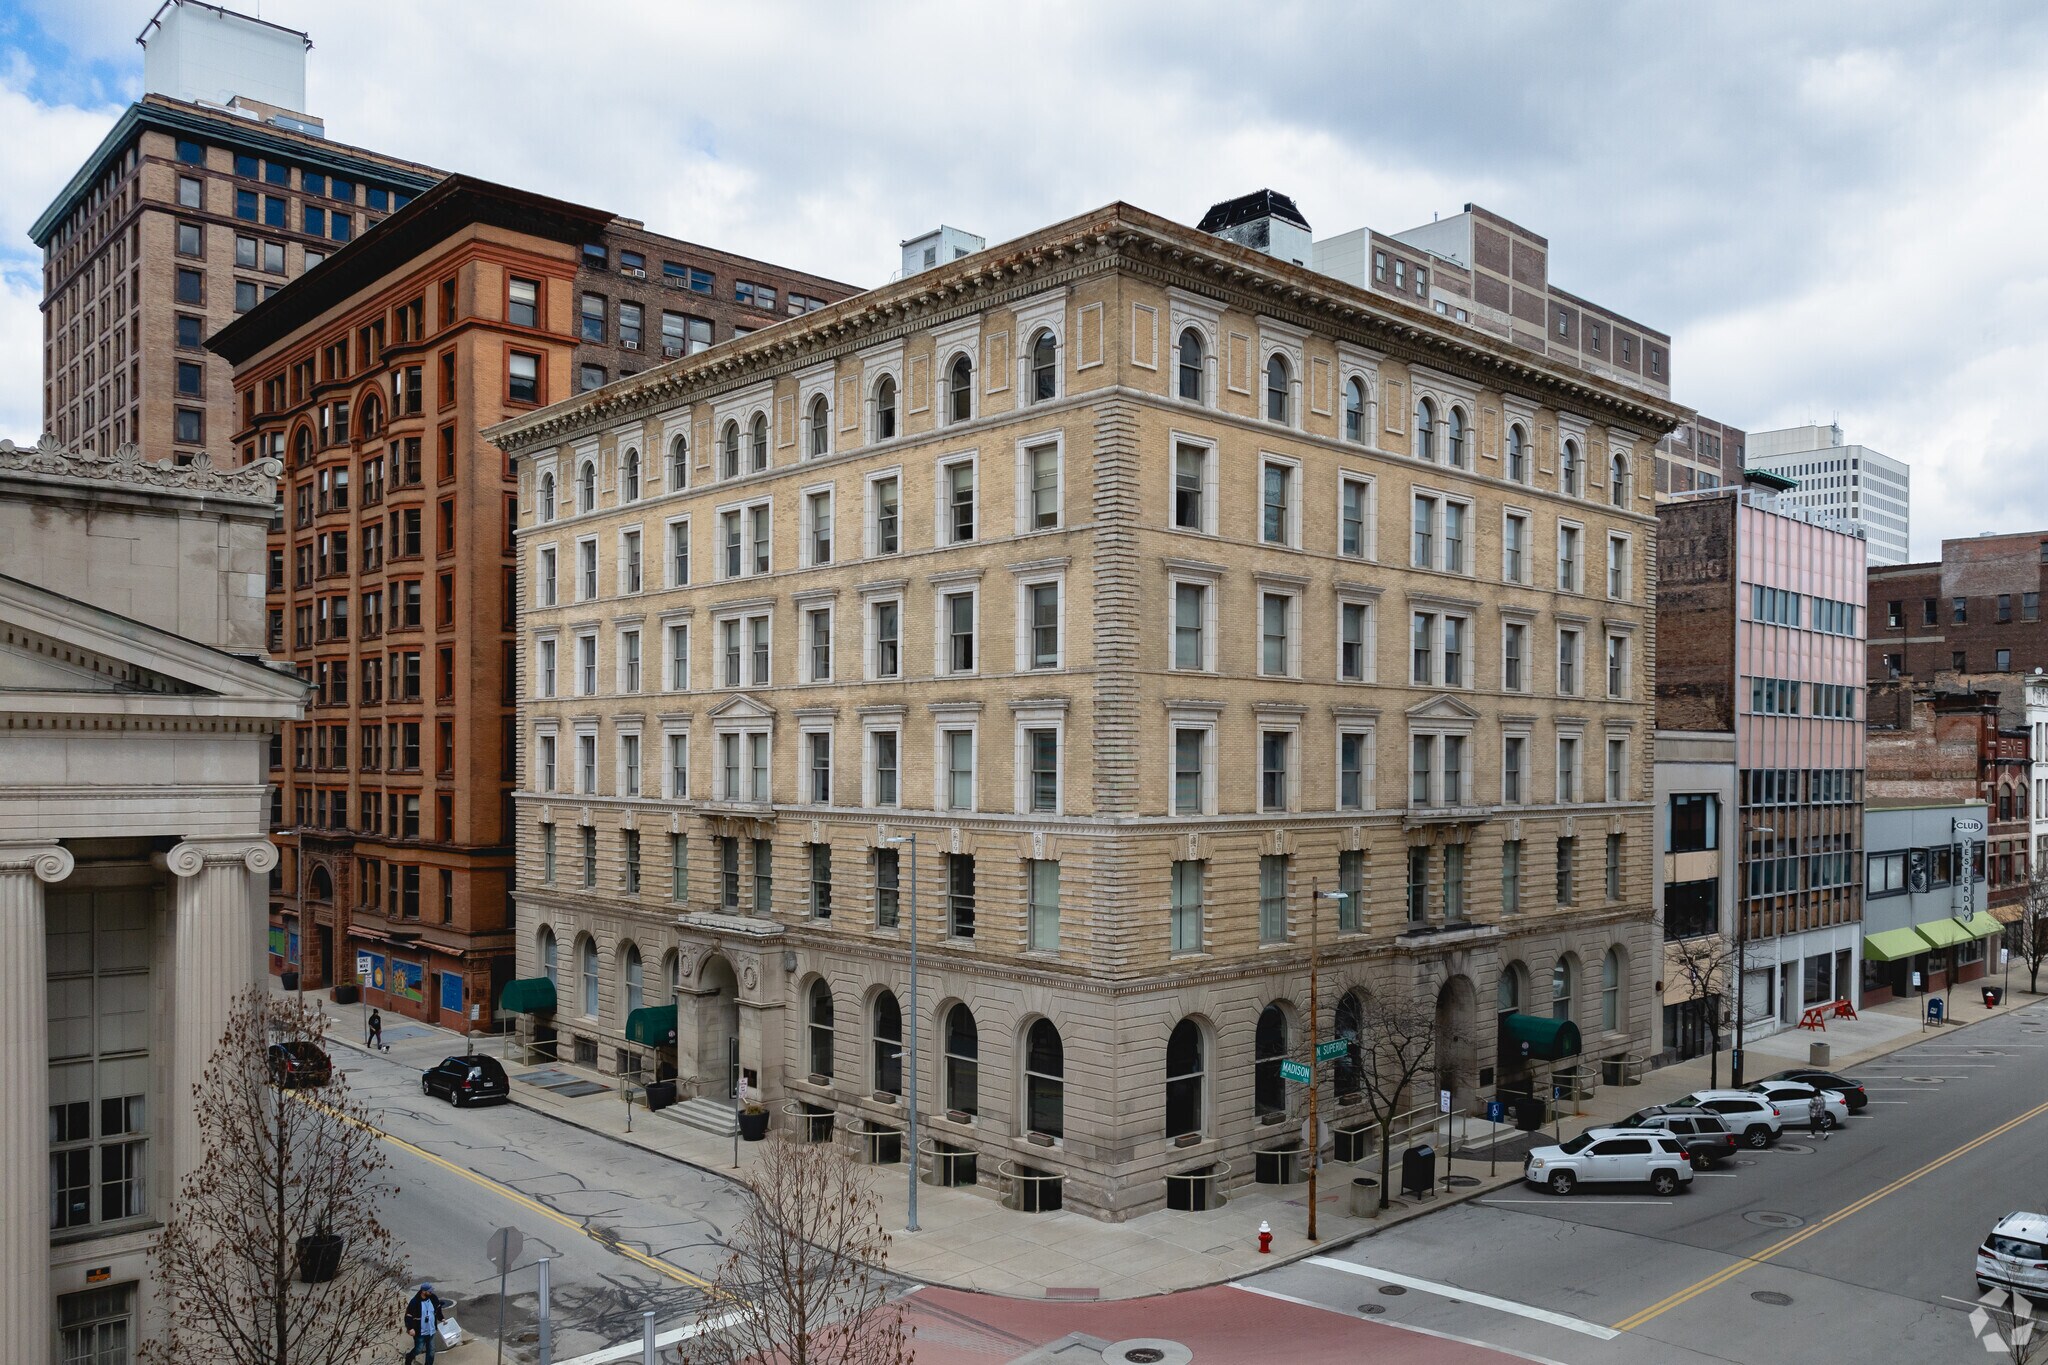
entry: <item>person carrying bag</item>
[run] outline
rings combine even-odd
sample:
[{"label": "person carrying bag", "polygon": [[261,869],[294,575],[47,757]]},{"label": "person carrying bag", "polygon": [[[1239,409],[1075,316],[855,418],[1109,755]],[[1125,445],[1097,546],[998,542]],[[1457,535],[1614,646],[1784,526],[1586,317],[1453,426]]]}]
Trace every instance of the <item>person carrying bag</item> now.
[{"label": "person carrying bag", "polygon": [[410,1365],[423,1353],[427,1365],[432,1365],[438,1345],[454,1346],[460,1342],[460,1330],[448,1302],[434,1294],[431,1283],[423,1282],[418,1292],[406,1304],[404,1315],[405,1330],[414,1338],[404,1360]]}]

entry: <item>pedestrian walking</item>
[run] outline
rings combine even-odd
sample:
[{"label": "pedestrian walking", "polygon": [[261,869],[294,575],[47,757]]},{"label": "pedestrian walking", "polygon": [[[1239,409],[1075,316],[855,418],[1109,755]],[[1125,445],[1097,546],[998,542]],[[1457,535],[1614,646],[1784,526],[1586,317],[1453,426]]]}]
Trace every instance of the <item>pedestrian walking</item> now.
[{"label": "pedestrian walking", "polygon": [[373,1009],[367,1019],[367,1044],[376,1050],[389,1050],[383,1042],[382,1033],[383,1026],[380,1012]]},{"label": "pedestrian walking", "polygon": [[426,1365],[433,1365],[436,1350],[438,1328],[447,1310],[446,1301],[435,1295],[431,1283],[423,1282],[419,1290],[407,1303],[404,1314],[404,1326],[414,1340],[404,1359],[411,1365],[423,1350]]},{"label": "pedestrian walking", "polygon": [[1826,1126],[1827,1113],[1825,1099],[1821,1091],[1815,1088],[1809,1108],[1809,1132],[1811,1137],[1820,1140],[1827,1140],[1830,1135]]}]

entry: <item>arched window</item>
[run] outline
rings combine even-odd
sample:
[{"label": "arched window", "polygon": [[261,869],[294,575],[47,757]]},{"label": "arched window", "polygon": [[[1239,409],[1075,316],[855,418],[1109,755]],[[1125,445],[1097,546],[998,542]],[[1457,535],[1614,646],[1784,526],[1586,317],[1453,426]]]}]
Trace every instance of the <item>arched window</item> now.
[{"label": "arched window", "polygon": [[1612,505],[1616,507],[1627,507],[1629,503],[1629,469],[1626,457],[1616,453],[1611,460],[1610,492]]},{"label": "arched window", "polygon": [[1423,397],[1417,404],[1415,420],[1416,439],[1415,454],[1421,460],[1434,462],[1436,458],[1435,429],[1435,409],[1432,400]]},{"label": "arched window", "polygon": [[365,397],[361,407],[360,430],[362,436],[366,438],[376,436],[382,429],[384,424],[381,400],[374,393]]},{"label": "arched window", "polygon": [[623,502],[634,502],[640,499],[640,455],[637,449],[629,447],[623,457],[621,467],[621,497]]},{"label": "arched window", "polygon": [[1042,1018],[1033,1023],[1027,1034],[1025,1056],[1025,1109],[1027,1130],[1058,1138],[1064,1136],[1064,1070],[1063,1041],[1054,1025]]},{"label": "arched window", "polygon": [[1360,1092],[1362,1075],[1363,1017],[1363,1003],[1356,990],[1346,992],[1337,1004],[1334,1014],[1334,1037],[1347,1045],[1346,1051],[1337,1058],[1333,1069],[1334,1093],[1340,1097],[1355,1096]]},{"label": "arched window", "polygon": [[1180,336],[1178,348],[1178,393],[1180,398],[1198,402],[1205,401],[1205,348],[1200,334],[1195,328],[1187,328]]},{"label": "arched window", "polygon": [[1521,1011],[1526,995],[1526,972],[1521,963],[1510,963],[1500,974],[1497,990],[1497,1010],[1502,1014]]},{"label": "arched window", "polygon": [[590,1017],[597,1017],[599,1006],[598,954],[594,939],[586,935],[578,940],[578,969],[581,988],[581,1014]]},{"label": "arched window", "polygon": [[876,995],[872,1010],[873,1058],[873,1074],[874,1090],[895,1096],[902,1092],[903,1076],[902,1018],[898,1001],[892,992],[885,990]]},{"label": "arched window", "polygon": [[1623,982],[1625,975],[1625,960],[1621,947],[1617,945],[1609,948],[1603,960],[1602,981],[1602,1028],[1611,1031],[1621,1027]]},{"label": "arched window", "polygon": [[1165,1074],[1165,1135],[1169,1138],[1201,1131],[1203,1122],[1205,1070],[1204,1063],[1204,1042],[1200,1026],[1192,1019],[1183,1019],[1173,1029],[1167,1044]]},{"label": "arched window", "polygon": [[669,1003],[676,1003],[681,993],[681,963],[679,953],[672,949],[664,957],[663,974],[667,987],[667,999]]},{"label": "arched window", "polygon": [[586,513],[595,510],[596,487],[596,469],[594,463],[586,461],[579,468],[577,476],[576,493],[577,509],[579,513]]},{"label": "arched window", "polygon": [[325,866],[315,866],[310,876],[310,885],[309,892],[312,899],[331,902],[334,896],[334,886],[331,874]]},{"label": "arched window", "polygon": [[1365,443],[1367,439],[1367,402],[1365,385],[1362,379],[1355,376],[1346,382],[1344,412],[1344,436],[1346,440],[1357,443]]},{"label": "arched window", "polygon": [[1266,370],[1266,415],[1269,420],[1281,423],[1291,423],[1291,371],[1285,356],[1276,353],[1268,359]]},{"label": "arched window", "polygon": [[1462,469],[1467,466],[1467,428],[1465,415],[1460,407],[1454,405],[1449,409],[1447,440],[1450,467]]},{"label": "arched window", "polygon": [[538,956],[541,973],[551,982],[556,982],[558,978],[558,950],[556,938],[550,927],[542,926],[538,936]]},{"label": "arched window", "polygon": [[768,423],[765,413],[756,413],[750,425],[750,470],[756,472],[767,469],[769,462]]},{"label": "arched window", "polygon": [[670,491],[684,489],[688,483],[688,447],[686,435],[678,434],[670,441],[669,452],[668,484]]},{"label": "arched window", "polygon": [[969,421],[972,416],[972,400],[973,394],[972,363],[964,353],[955,359],[949,369],[947,389],[948,421],[955,423]]},{"label": "arched window", "polygon": [[1561,468],[1560,475],[1562,492],[1575,497],[1580,494],[1580,478],[1579,451],[1575,441],[1568,439],[1563,444],[1561,455]]},{"label": "arched window", "polygon": [[623,963],[624,995],[624,1015],[630,1017],[633,1011],[640,1009],[644,1003],[644,974],[642,958],[637,946],[628,944]]},{"label": "arched window", "polygon": [[1508,428],[1507,447],[1507,476],[1512,482],[1527,483],[1528,463],[1526,437],[1522,427],[1517,423]]},{"label": "arched window", "polygon": [[557,501],[555,480],[552,473],[544,473],[540,478],[538,488],[538,502],[537,511],[539,520],[543,523],[551,522],[555,518]]},{"label": "arched window", "polygon": [[873,439],[877,441],[892,439],[897,434],[896,383],[892,376],[884,375],[877,382],[874,389],[874,426]]},{"label": "arched window", "polygon": [[817,458],[830,452],[830,407],[827,397],[821,394],[814,397],[809,409],[809,436],[808,457]]},{"label": "arched window", "polygon": [[1572,1019],[1572,1000],[1574,992],[1576,971],[1573,963],[1568,955],[1559,957],[1553,969],[1551,992],[1551,1014],[1554,1019],[1567,1020]]},{"label": "arched window", "polygon": [[1056,340],[1051,330],[1045,329],[1035,335],[1031,349],[1031,401],[1036,402],[1049,400],[1057,396],[1058,361]]},{"label": "arched window", "polygon": [[302,466],[310,461],[312,455],[310,430],[302,427],[295,435],[293,446],[293,467]]},{"label": "arched window", "polygon": [[834,1071],[834,1006],[830,987],[822,980],[816,980],[810,988],[808,1006],[808,1065],[811,1075],[831,1079]]},{"label": "arched window", "polygon": [[943,1035],[944,1103],[947,1109],[972,1115],[978,1113],[978,1029],[971,1010],[964,1004],[955,1004],[947,1013]]},{"label": "arched window", "polygon": [[1999,784],[1998,795],[1999,819],[2003,821],[2013,820],[2013,798],[2012,787],[2008,784]]},{"label": "arched window", "polygon": [[729,479],[737,477],[740,467],[740,430],[737,422],[730,420],[724,426],[721,437],[719,475],[721,479]]},{"label": "arched window", "polygon": [[1286,1107],[1286,1082],[1279,1068],[1287,1056],[1288,1030],[1285,1015],[1277,1005],[1268,1003],[1258,1018],[1255,1031],[1255,1113],[1259,1115],[1282,1113]]}]

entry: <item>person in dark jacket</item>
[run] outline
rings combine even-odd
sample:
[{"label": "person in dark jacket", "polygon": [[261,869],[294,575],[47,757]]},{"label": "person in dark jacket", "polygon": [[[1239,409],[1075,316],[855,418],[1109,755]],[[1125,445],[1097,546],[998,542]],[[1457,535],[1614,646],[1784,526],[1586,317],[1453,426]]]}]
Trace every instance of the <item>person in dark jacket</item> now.
[{"label": "person in dark jacket", "polygon": [[387,1050],[382,1039],[382,1021],[380,1012],[372,1010],[368,1017],[367,1024],[367,1044],[376,1050]]},{"label": "person in dark jacket", "polygon": [[1830,1135],[1827,1129],[1827,1113],[1825,1099],[1821,1091],[1815,1086],[1809,1110],[1809,1137],[1826,1141]]},{"label": "person in dark jacket", "polygon": [[406,1353],[405,1360],[410,1365],[423,1350],[426,1365],[433,1365],[438,1339],[438,1330],[447,1310],[446,1301],[434,1294],[431,1283],[423,1282],[419,1290],[407,1303],[404,1314],[405,1329],[413,1338],[412,1348]]}]

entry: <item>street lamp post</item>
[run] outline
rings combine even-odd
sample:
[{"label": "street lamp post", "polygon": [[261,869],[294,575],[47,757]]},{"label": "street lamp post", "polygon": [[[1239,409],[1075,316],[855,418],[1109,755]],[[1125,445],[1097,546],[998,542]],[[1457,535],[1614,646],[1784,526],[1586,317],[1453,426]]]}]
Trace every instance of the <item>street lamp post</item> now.
[{"label": "street lamp post", "polygon": [[[1745,1062],[1745,990],[1746,974],[1747,910],[1743,903],[1742,869],[1738,869],[1738,884],[1735,889],[1737,904],[1737,933],[1734,970],[1735,980],[1735,1046],[1731,1062],[1731,1088],[1742,1088]],[[1749,832],[1753,835],[1776,835],[1775,827],[1756,826]]]},{"label": "street lamp post", "polygon": [[1309,972],[1309,1011],[1310,1075],[1307,1122],[1308,1170],[1308,1200],[1307,1239],[1312,1242],[1318,1241],[1318,1178],[1320,1162],[1320,1129],[1318,1117],[1319,1067],[1319,931],[1321,904],[1324,900],[1342,901],[1346,898],[1343,892],[1323,893],[1318,882],[1312,883]]},{"label": "street lamp post", "polygon": [[893,845],[908,844],[910,849],[909,1005],[907,1147],[908,1185],[906,1231],[919,1232],[917,1209],[918,1164],[917,1145],[919,1085],[918,1054],[919,1020],[918,971],[918,916],[917,895],[918,883],[917,834],[913,833],[888,837],[887,842]]}]

